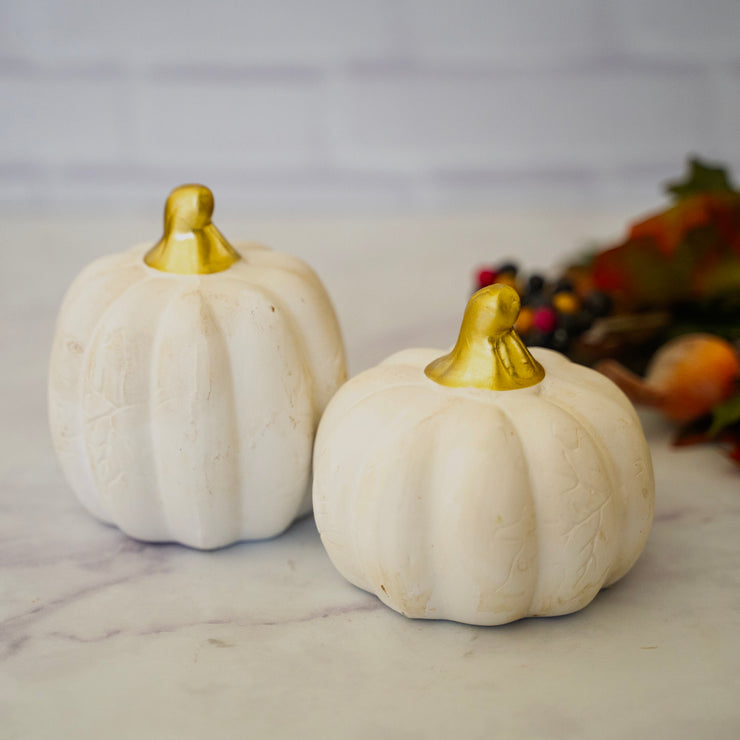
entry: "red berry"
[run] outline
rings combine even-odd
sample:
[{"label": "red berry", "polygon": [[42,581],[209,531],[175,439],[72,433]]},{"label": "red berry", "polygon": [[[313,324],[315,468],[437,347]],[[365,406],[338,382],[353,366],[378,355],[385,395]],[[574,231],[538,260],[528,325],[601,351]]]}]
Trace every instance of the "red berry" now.
[{"label": "red berry", "polygon": [[533,322],[534,327],[544,333],[549,333],[553,331],[557,324],[557,314],[551,307],[541,307],[534,313]]},{"label": "red berry", "polygon": [[496,282],[497,274],[495,270],[488,268],[483,268],[478,271],[476,277],[479,290]]}]

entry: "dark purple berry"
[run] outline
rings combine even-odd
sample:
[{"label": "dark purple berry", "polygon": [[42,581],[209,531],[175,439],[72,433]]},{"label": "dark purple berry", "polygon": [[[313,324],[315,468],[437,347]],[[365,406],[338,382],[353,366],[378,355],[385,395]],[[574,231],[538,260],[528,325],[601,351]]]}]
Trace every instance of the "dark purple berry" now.
[{"label": "dark purple berry", "polygon": [[541,293],[545,283],[544,278],[538,274],[531,274],[527,282],[525,294],[528,297]]},{"label": "dark purple berry", "polygon": [[570,338],[567,331],[562,328],[558,328],[553,332],[550,345],[553,349],[560,351],[564,351],[568,346],[570,342]]},{"label": "dark purple berry", "polygon": [[577,336],[589,329],[592,323],[593,318],[591,313],[582,310],[571,314],[560,314],[558,317],[558,327],[564,330],[570,337]]},{"label": "dark purple berry", "polygon": [[548,347],[549,345],[550,334],[541,331],[537,329],[533,328],[526,335],[526,344],[530,346],[543,347]]},{"label": "dark purple berry", "polygon": [[554,293],[563,292],[574,292],[574,286],[571,280],[567,278],[560,278],[556,283],[554,289]]},{"label": "dark purple berry", "polygon": [[500,265],[497,269],[498,274],[505,273],[509,273],[516,276],[518,272],[518,264],[511,262],[507,262]]},{"label": "dark purple berry", "polygon": [[613,305],[611,297],[607,294],[601,291],[593,291],[585,297],[583,304],[584,308],[590,312],[595,317],[602,317],[607,315],[611,312]]}]

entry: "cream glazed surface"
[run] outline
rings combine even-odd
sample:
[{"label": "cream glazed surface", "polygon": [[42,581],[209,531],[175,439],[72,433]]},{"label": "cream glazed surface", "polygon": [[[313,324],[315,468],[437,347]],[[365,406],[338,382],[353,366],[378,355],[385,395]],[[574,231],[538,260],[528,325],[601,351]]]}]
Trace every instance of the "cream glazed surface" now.
[{"label": "cream glazed surface", "polygon": [[377,595],[386,604],[409,617],[440,618],[482,625],[502,624],[524,617],[567,614],[585,607],[602,588],[619,580],[633,565],[644,548],[653,518],[654,482],[650,455],[639,420],[630,402],[610,380],[551,351],[536,348],[531,352],[546,370],[545,380],[529,388],[503,391],[444,387],[426,377],[423,370],[441,351],[421,349],[403,351],[347,382],[330,403],[320,425],[315,448],[314,511],[322,541],[335,567],[352,583]]},{"label": "cream glazed surface", "polygon": [[346,375],[343,345],[335,314],[321,282],[304,262],[255,244],[239,244],[242,258],[224,271],[202,275],[179,275],[160,271],[143,263],[149,244],[97,260],[80,274],[68,291],[57,321],[49,378],[49,415],[54,444],[67,480],[85,507],[100,520],[115,524],[132,537],[150,541],[176,541],[198,548],[213,549],[239,540],[270,537],[285,530],[295,518],[309,512],[312,441],[321,412]]}]

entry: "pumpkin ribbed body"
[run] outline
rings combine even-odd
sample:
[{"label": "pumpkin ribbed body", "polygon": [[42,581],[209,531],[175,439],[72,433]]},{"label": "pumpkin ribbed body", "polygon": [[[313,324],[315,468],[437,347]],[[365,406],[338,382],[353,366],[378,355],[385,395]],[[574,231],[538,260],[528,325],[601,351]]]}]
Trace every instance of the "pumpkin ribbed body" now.
[{"label": "pumpkin ribbed body", "polygon": [[654,485],[650,454],[633,407],[619,389],[606,378],[551,351],[536,348],[531,352],[546,370],[544,380],[529,388],[502,391],[444,387],[425,377],[424,368],[440,354],[438,350],[406,350],[347,382],[332,399],[319,426],[314,457],[314,513],[324,546],[337,569],[354,584],[377,595],[386,604],[409,617],[440,618],[482,625],[503,624],[523,617],[566,614],[586,606],[602,588],[621,578],[635,563],[645,544],[653,517]]},{"label": "pumpkin ribbed body", "polygon": [[199,548],[216,548],[239,540],[270,537],[284,531],[296,517],[310,511],[311,453],[316,426],[327,401],[346,377],[343,345],[334,312],[319,279],[303,262],[256,245],[240,246],[243,257],[226,270],[206,275],[177,275],[153,269],[144,263],[145,246],[98,260],[83,271],[69,289],[58,318],[49,376],[49,415],[54,444],[67,480],[85,507],[99,519],[114,524],[133,537],[150,541],[175,541]]}]

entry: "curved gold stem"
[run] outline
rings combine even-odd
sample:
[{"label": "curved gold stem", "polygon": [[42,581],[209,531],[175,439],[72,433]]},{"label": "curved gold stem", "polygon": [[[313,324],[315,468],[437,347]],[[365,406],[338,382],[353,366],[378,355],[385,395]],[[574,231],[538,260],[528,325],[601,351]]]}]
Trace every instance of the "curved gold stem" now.
[{"label": "curved gold stem", "polygon": [[206,186],[194,184],[187,184],[174,189],[168,197],[165,208],[164,236],[143,258],[147,265],[165,272],[188,275],[216,273],[227,269],[241,258],[211,221],[214,205],[213,194]]},{"label": "curved gold stem", "polygon": [[495,284],[477,291],[470,299],[467,305],[456,345],[450,353],[433,361],[425,369],[425,374],[439,384],[452,387],[473,387],[499,391],[525,388],[541,382],[545,375],[544,369],[530,353],[514,329],[521,305],[517,292],[510,286]]}]

